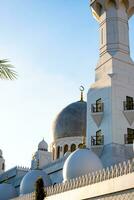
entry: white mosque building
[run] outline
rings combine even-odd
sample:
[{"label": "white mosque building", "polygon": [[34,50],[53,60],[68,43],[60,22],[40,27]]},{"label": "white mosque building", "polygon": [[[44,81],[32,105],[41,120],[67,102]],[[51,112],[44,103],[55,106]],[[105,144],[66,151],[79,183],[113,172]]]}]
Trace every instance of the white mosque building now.
[{"label": "white mosque building", "polygon": [[130,56],[129,37],[129,28],[128,21],[134,13],[134,0],[91,0],[90,4],[93,15],[99,23],[100,41],[100,56],[95,71],[95,81],[89,89],[87,96],[87,104],[83,99],[83,87],[81,87],[81,97],[79,101],[72,103],[62,110],[57,116],[53,126],[53,140],[50,146],[50,151],[48,151],[48,144],[43,140],[39,143],[37,151],[34,155],[31,162],[31,169],[25,168],[15,167],[5,172],[5,161],[0,149],[0,200],[16,199],[17,200],[34,200],[35,181],[42,176],[47,196],[46,200],[120,200],[134,200],[134,154],[133,150],[134,132],[134,63]]}]

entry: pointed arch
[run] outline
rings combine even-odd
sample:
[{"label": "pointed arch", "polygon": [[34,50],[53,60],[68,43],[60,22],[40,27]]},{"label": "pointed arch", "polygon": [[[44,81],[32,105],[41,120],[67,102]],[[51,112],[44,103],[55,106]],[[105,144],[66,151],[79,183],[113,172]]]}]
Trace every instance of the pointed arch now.
[{"label": "pointed arch", "polygon": [[94,5],[91,7],[93,15],[97,21],[98,21],[100,17],[103,12],[104,8],[103,4],[100,3],[102,2],[99,2],[95,1]]},{"label": "pointed arch", "polygon": [[117,8],[117,5],[116,0],[106,0],[105,3],[105,8],[108,9],[112,7]]},{"label": "pointed arch", "polygon": [[60,158],[60,146],[58,146],[57,149],[57,159]]},{"label": "pointed arch", "polygon": [[5,168],[5,163],[2,163],[2,169],[4,172]]},{"label": "pointed arch", "polygon": [[120,0],[120,5],[125,7],[127,10],[129,7],[129,1],[127,0]]},{"label": "pointed arch", "polygon": [[134,13],[134,7],[132,7],[132,8],[128,10],[129,19]]},{"label": "pointed arch", "polygon": [[68,146],[67,143],[64,147],[64,155],[68,150]]},{"label": "pointed arch", "polygon": [[71,152],[75,151],[76,150],[76,146],[77,145],[73,144],[71,146]]},{"label": "pointed arch", "polygon": [[53,146],[53,151],[52,149],[53,155],[53,161],[55,158],[55,148]]},{"label": "pointed arch", "polygon": [[99,17],[100,16],[101,16],[103,8],[101,4],[97,2],[95,6],[96,7],[96,11]]}]

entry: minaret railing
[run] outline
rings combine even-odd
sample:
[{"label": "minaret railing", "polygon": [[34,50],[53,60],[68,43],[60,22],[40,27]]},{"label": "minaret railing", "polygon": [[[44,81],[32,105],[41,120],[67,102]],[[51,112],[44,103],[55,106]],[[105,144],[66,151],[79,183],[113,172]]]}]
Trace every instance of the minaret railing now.
[{"label": "minaret railing", "polygon": [[100,135],[96,136],[91,136],[91,146],[102,145],[104,145],[104,135]]},{"label": "minaret railing", "polygon": [[125,101],[124,100],[123,105],[124,111],[130,110],[134,110],[134,101],[129,102]]},{"label": "minaret railing", "polygon": [[134,134],[130,135],[131,134],[124,134],[124,143],[127,144],[133,144],[134,142]]},{"label": "minaret railing", "polygon": [[104,110],[104,103],[94,103],[96,104],[91,104],[91,112],[93,113],[97,113],[105,111]]}]

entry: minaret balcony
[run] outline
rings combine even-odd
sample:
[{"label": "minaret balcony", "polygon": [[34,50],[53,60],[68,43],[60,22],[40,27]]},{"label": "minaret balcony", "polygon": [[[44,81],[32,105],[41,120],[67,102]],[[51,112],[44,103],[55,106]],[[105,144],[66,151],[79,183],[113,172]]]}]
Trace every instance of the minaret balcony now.
[{"label": "minaret balcony", "polygon": [[104,104],[102,103],[98,103],[96,104],[92,104],[91,107],[91,112],[94,113],[98,113],[103,112],[104,108]]},{"label": "minaret balcony", "polygon": [[128,135],[130,134],[125,134],[124,136],[124,140],[125,144],[133,144],[134,142],[134,134]]},{"label": "minaret balcony", "polygon": [[134,102],[133,101],[131,102],[124,101],[123,103],[124,111],[128,111],[129,110],[134,111]]},{"label": "minaret balcony", "polygon": [[123,104],[123,113],[125,117],[130,125],[131,126],[133,124],[134,120],[134,101],[128,102],[129,101],[124,101]]},{"label": "minaret balcony", "polygon": [[92,104],[91,107],[91,115],[94,121],[98,127],[99,127],[102,121],[104,112],[104,105],[101,101],[100,103]]},{"label": "minaret balcony", "polygon": [[91,136],[91,146],[105,145],[104,144],[104,135],[101,135],[97,136]]}]

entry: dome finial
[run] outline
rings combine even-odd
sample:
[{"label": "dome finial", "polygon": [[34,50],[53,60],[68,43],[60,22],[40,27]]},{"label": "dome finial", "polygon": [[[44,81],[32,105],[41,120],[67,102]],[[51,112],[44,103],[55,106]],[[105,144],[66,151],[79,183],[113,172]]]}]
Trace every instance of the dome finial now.
[{"label": "dome finial", "polygon": [[83,101],[83,98],[84,86],[81,85],[79,89],[80,89],[81,95],[80,101]]}]

